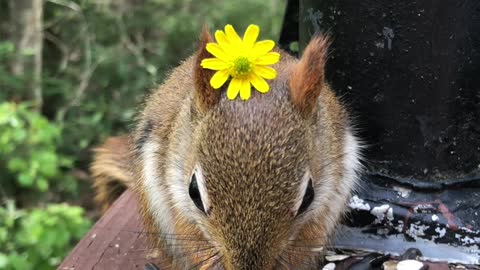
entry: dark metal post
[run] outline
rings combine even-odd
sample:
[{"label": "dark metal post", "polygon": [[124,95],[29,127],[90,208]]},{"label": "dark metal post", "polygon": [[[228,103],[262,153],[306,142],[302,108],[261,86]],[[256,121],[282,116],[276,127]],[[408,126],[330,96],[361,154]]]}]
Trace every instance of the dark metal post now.
[{"label": "dark metal post", "polygon": [[412,1],[387,1],[367,0],[363,1],[301,0],[300,5],[300,49],[316,31],[328,31],[333,37],[332,51],[327,68],[327,78],[352,107],[358,117],[358,125],[369,145],[367,158],[377,170],[393,177],[422,179],[428,181],[469,178],[480,175],[480,2],[476,0]]}]

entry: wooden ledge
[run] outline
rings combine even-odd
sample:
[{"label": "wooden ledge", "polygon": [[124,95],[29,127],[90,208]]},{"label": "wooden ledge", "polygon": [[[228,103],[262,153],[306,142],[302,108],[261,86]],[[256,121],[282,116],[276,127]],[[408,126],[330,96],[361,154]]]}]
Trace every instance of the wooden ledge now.
[{"label": "wooden ledge", "polygon": [[139,208],[138,201],[135,194],[131,191],[127,189],[112,206],[91,229],[64,260],[58,269],[62,270],[125,269],[142,269],[146,263],[158,263],[161,259],[158,252],[148,248],[146,236],[139,215]]}]

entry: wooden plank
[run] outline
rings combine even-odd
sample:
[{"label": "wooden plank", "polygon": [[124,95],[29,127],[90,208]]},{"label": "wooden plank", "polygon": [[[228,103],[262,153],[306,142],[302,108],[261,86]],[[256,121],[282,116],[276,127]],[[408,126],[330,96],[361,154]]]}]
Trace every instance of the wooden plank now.
[{"label": "wooden plank", "polygon": [[105,214],[92,228],[65,259],[58,268],[60,270],[91,270],[104,269],[108,270],[113,269],[142,269],[146,263],[154,263],[157,265],[162,265],[162,258],[156,250],[149,249],[146,243],[146,233],[143,229],[142,223],[139,216],[139,210],[138,201],[134,193],[127,189]]}]

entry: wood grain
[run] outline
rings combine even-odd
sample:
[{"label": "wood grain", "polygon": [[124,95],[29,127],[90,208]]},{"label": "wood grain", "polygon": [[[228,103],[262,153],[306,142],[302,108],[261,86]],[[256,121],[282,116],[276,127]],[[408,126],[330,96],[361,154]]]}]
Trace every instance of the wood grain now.
[{"label": "wood grain", "polygon": [[92,228],[70,253],[58,268],[60,270],[91,270],[104,269],[108,270],[113,269],[142,269],[146,263],[154,263],[161,266],[162,260],[159,251],[148,248],[146,236],[147,232],[143,231],[142,223],[138,214],[139,210],[138,202],[134,193],[127,189],[121,196],[104,215]]}]

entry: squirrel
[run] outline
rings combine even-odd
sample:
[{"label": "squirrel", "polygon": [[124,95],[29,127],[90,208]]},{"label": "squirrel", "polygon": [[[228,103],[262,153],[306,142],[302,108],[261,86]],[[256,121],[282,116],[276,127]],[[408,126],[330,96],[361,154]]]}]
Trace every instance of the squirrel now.
[{"label": "squirrel", "polygon": [[[323,34],[313,37],[299,60],[278,48],[273,49],[281,55],[281,60],[273,66],[278,72],[277,78],[269,82],[271,91],[266,94],[254,92],[248,101],[226,99],[225,89],[214,90],[209,83],[214,71],[201,68],[201,60],[212,56],[204,47],[213,40],[208,30],[203,29],[198,50],[172,71],[162,85],[148,96],[131,135],[109,138],[104,145],[96,149],[96,157],[91,168],[97,193],[96,200],[106,210],[125,187],[131,188],[139,197],[142,219],[153,244],[170,257],[172,269],[223,269],[228,270],[285,269],[316,269],[335,229],[345,212],[347,202],[355,188],[361,168],[361,145],[347,110],[325,80],[324,70],[328,52],[329,38]],[[115,187],[119,182],[123,188]]]}]

